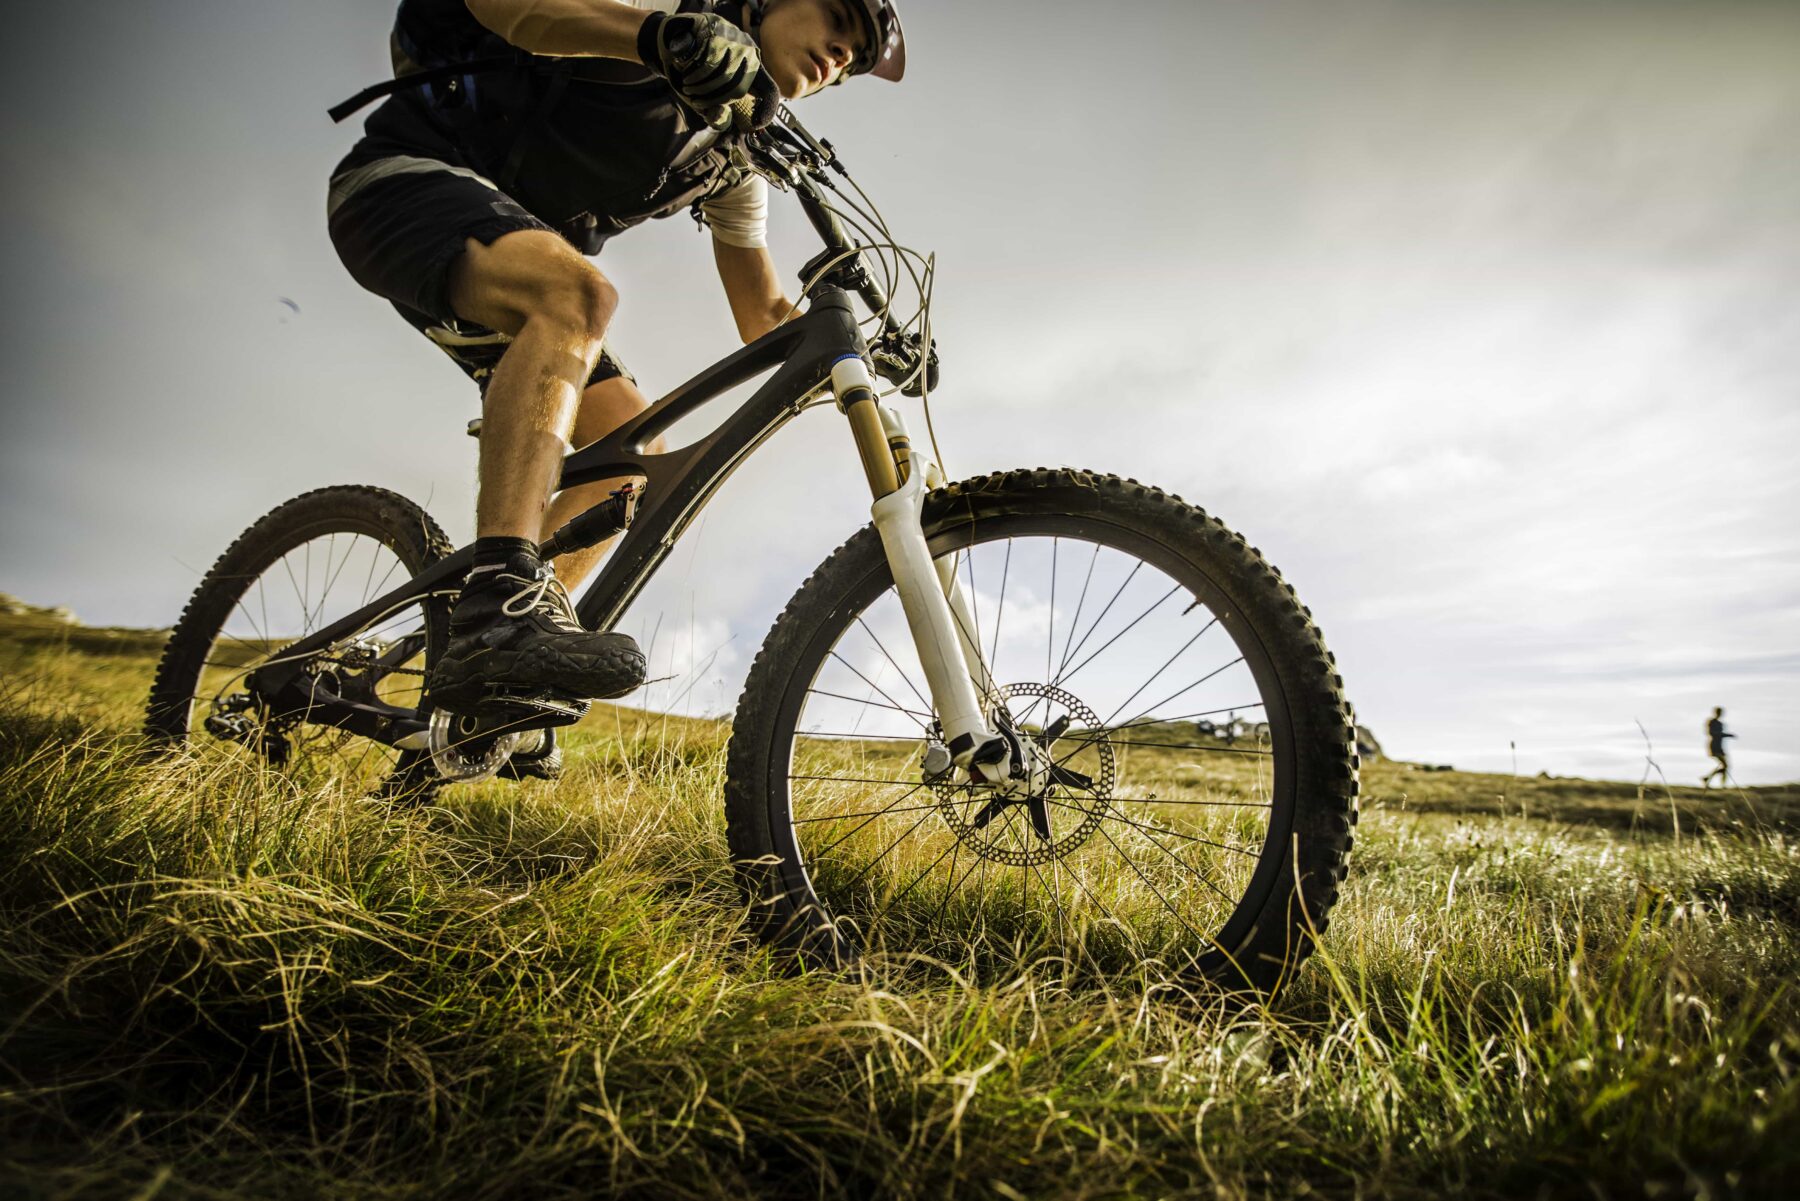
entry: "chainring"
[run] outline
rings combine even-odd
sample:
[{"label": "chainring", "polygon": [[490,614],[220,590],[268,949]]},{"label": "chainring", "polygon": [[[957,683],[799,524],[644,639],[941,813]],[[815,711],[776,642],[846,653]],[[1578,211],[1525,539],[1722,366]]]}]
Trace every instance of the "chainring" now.
[{"label": "chainring", "polygon": [[505,764],[523,736],[520,732],[497,732],[483,726],[479,720],[438,709],[432,713],[429,726],[429,749],[434,770],[445,780],[451,782],[477,782],[493,778]]}]

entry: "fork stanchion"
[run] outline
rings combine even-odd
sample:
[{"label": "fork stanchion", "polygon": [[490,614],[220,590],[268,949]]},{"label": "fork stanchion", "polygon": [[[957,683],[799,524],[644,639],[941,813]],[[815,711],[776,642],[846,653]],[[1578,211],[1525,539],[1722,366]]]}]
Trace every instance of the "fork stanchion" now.
[{"label": "fork stanchion", "polygon": [[872,378],[867,365],[860,357],[850,356],[840,360],[832,367],[832,385],[839,404],[848,419],[872,493],[878,499],[899,490],[900,479],[884,421],[875,397]]}]

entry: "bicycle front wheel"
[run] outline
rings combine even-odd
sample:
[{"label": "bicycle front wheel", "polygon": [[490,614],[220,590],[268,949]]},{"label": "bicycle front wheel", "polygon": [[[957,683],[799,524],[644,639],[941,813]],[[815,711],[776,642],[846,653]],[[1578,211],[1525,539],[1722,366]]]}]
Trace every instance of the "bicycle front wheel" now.
[{"label": "bicycle front wheel", "polygon": [[1200,510],[1134,481],[1067,470],[1005,472],[940,489],[926,499],[923,525],[933,557],[953,565],[1008,724],[1048,750],[1059,771],[1033,795],[998,796],[960,775],[928,783],[920,762],[939,732],[880,540],[871,527],[856,534],[813,574],[777,621],[750,672],[738,710],[728,756],[727,817],[732,853],[760,932],[817,962],[840,963],[875,948],[1008,964],[1049,954],[1108,976],[1152,960],[1230,987],[1272,992],[1306,955],[1336,899],[1352,840],[1357,782],[1353,727],[1333,661],[1307,611],[1253,547]]}]

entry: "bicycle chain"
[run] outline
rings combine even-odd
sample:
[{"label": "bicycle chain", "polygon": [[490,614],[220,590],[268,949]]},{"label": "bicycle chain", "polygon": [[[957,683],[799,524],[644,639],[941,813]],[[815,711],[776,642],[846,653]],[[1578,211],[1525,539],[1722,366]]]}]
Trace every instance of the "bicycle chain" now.
[{"label": "bicycle chain", "polygon": [[[324,658],[318,658],[312,662],[332,665],[347,668],[352,671],[368,670],[369,664],[353,665],[342,659]],[[383,675],[403,674],[423,677],[428,674],[426,670],[400,667],[390,667],[383,670]]]}]

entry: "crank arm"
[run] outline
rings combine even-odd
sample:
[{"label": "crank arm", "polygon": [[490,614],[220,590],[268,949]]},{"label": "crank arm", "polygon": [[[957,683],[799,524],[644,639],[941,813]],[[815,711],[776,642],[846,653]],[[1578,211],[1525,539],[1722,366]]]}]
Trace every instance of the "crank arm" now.
[{"label": "crank arm", "polygon": [[392,745],[424,726],[414,711],[381,704],[369,704],[345,698],[318,684],[307,690],[297,683],[278,696],[267,699],[271,712],[278,718],[292,718],[316,725],[329,725],[377,742]]}]

